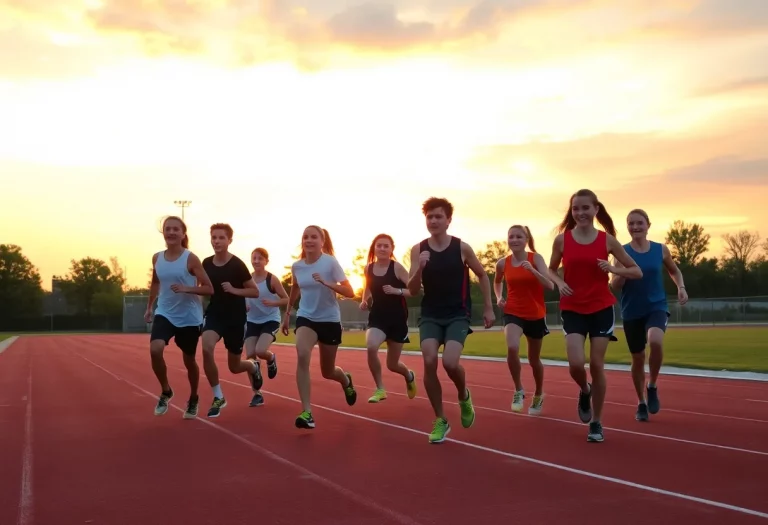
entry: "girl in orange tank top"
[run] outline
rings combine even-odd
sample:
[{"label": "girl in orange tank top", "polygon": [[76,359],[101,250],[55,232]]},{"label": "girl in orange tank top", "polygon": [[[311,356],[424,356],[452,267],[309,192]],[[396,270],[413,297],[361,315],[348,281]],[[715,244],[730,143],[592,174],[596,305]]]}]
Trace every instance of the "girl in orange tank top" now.
[{"label": "girl in orange tank top", "polygon": [[[549,279],[547,266],[542,256],[535,251],[534,242],[529,229],[525,226],[515,225],[508,230],[508,245],[513,253],[497,261],[494,288],[498,306],[503,310],[504,330],[508,350],[507,362],[515,387],[515,391],[511,407],[514,412],[522,412],[525,395],[521,379],[521,367],[519,352],[521,336],[526,335],[529,363],[532,369],[536,388],[532,402],[529,408],[529,414],[536,415],[541,413],[543,402],[543,379],[544,371],[540,356],[543,339],[549,332],[546,322],[546,306],[544,300],[544,288],[554,290],[554,283]],[[502,293],[502,286],[506,281],[507,293],[506,299]],[[526,244],[532,251],[526,252]]]}]

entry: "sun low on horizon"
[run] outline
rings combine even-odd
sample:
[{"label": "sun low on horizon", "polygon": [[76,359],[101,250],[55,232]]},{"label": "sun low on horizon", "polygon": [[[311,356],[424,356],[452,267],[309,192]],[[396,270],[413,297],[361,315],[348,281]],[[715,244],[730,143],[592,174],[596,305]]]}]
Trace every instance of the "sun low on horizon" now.
[{"label": "sun low on horizon", "polygon": [[164,216],[185,214],[192,250],[202,258],[211,255],[208,228],[215,222],[228,222],[235,231],[231,251],[250,265],[250,251],[261,246],[270,252],[270,271],[282,276],[298,254],[303,228],[314,223],[330,231],[338,256],[356,290],[363,282],[353,271],[353,260],[380,232],[393,235],[398,260],[427,235],[420,204],[430,196],[447,197],[456,207],[450,231],[480,251],[488,242],[504,241],[510,224],[528,224],[544,257],[549,257],[555,228],[567,210],[569,195],[581,188],[593,189],[612,215],[623,243],[629,241],[624,224],[628,210],[641,207],[652,217],[651,238],[661,241],[674,220],[700,223],[712,237],[711,255],[720,255],[722,234],[746,229],[768,236],[768,155],[765,148],[768,107],[768,3],[697,0],[619,4],[605,0],[503,2],[428,0],[347,3],[339,0],[181,3],[168,1],[66,0],[53,4],[0,0],[0,175],[0,242],[17,244],[40,271],[47,290],[53,276],[67,274],[71,259],[117,257],[132,287],[146,286],[152,255],[164,247],[159,225]]}]

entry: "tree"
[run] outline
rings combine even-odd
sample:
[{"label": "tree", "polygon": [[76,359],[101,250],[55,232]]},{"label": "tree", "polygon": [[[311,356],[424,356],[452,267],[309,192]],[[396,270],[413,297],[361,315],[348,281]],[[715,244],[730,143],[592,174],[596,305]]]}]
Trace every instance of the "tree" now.
[{"label": "tree", "polygon": [[760,240],[759,233],[751,233],[745,230],[742,230],[735,234],[726,233],[722,237],[726,244],[725,249],[726,256],[738,263],[741,267],[746,268],[748,264],[755,254]]},{"label": "tree", "polygon": [[509,253],[509,248],[507,243],[500,241],[494,241],[487,244],[484,250],[478,250],[476,254],[480,262],[485,270],[491,278],[495,275],[496,264],[498,260],[505,256]]},{"label": "tree", "polygon": [[[358,276],[364,283],[365,279],[365,269],[367,262],[368,249],[364,248],[358,248],[354,257],[352,261],[352,274]],[[355,291],[357,297],[362,297],[362,288]]]},{"label": "tree", "polygon": [[42,311],[42,303],[44,295],[41,278],[39,272],[27,257],[23,255],[21,247],[11,244],[0,244],[0,298],[0,315],[7,318],[40,315]]},{"label": "tree", "polygon": [[698,260],[707,250],[709,246],[710,234],[705,234],[702,226],[696,223],[688,224],[677,219],[667,233],[665,241],[671,246],[670,250],[674,259],[682,266],[692,266],[696,264]]},{"label": "tree", "polygon": [[61,289],[68,302],[77,307],[78,311],[87,315],[117,313],[113,311],[118,302],[110,296],[122,296],[122,288],[125,281],[122,275],[116,258],[111,258],[112,266],[120,271],[116,276],[112,270],[103,260],[87,257],[78,261],[72,260],[69,274],[65,277],[54,277],[61,280]]}]

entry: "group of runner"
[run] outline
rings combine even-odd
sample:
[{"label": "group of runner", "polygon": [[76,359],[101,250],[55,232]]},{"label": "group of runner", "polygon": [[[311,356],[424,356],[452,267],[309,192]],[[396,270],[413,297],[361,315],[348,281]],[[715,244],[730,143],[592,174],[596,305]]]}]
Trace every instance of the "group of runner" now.
[{"label": "group of runner", "polygon": [[[483,300],[483,322],[486,329],[495,325],[492,288],[503,314],[508,366],[515,388],[510,409],[521,413],[526,395],[521,376],[520,339],[525,336],[535,387],[528,414],[541,414],[544,401],[544,369],[540,356],[543,338],[548,334],[544,290],[558,288],[570,375],[579,388],[577,408],[579,419],[589,426],[587,441],[600,442],[604,439],[601,417],[606,391],[604,360],[609,341],[616,341],[614,306],[617,301],[611,290],[619,293],[625,337],[632,356],[632,377],[638,397],[637,421],[645,421],[660,410],[657,382],[663,358],[663,340],[669,314],[663,280],[665,270],[676,284],[681,305],[688,301],[683,278],[666,245],[647,240],[650,219],[642,209],[631,210],[626,221],[632,241],[624,245],[618,242],[612,218],[592,190],[580,190],[571,196],[569,208],[558,228],[548,266],[536,249],[529,228],[516,224],[506,232],[510,254],[498,260],[493,285],[471,246],[447,232],[453,217],[453,206],[447,199],[431,197],[421,206],[429,236],[411,248],[410,272],[394,258],[395,240],[387,234],[376,235],[370,246],[360,309],[369,311],[366,341],[369,368],[377,387],[368,401],[375,404],[387,398],[378,350],[386,342],[386,368],[403,377],[408,398],[417,394],[416,374],[400,360],[403,345],[409,342],[407,297],[422,296],[418,326],[423,365],[423,383],[435,415],[428,442],[443,443],[451,428],[442,406],[442,387],[438,376],[439,346],[443,346],[442,367],[456,387],[463,428],[474,425],[475,411],[460,358],[471,329],[470,270],[478,278]],[[197,417],[199,371],[195,358],[198,342],[202,338],[204,372],[214,395],[207,417],[217,417],[227,403],[220,385],[213,350],[223,338],[230,373],[247,373],[253,392],[251,406],[263,405],[261,360],[265,361],[270,379],[277,375],[277,358],[270,348],[279,331],[288,336],[292,311],[300,294],[295,324],[297,358],[296,381],[303,409],[294,424],[307,430],[315,427],[310,398],[310,367],[312,348],[319,346],[321,376],[339,383],[350,407],[358,400],[352,376],[336,364],[337,350],[343,339],[338,295],[353,299],[355,293],[335,255],[328,231],[312,224],[303,231],[300,258],[292,264],[290,295],[277,277],[266,270],[269,259],[268,251],[258,247],[251,253],[252,273],[229,249],[234,233],[228,224],[215,224],[209,229],[214,254],[202,261],[190,251],[185,223],[174,215],[162,223],[166,249],[153,255],[153,277],[145,320],[153,323],[150,344],[151,364],[162,389],[154,414],[165,414],[173,394],[162,353],[172,337],[182,352],[191,388],[184,418]],[[646,346],[650,346],[650,379],[645,383]],[[590,338],[589,376],[585,368],[585,339]],[[211,297],[204,310],[201,296]],[[595,218],[604,230],[595,228]]]}]

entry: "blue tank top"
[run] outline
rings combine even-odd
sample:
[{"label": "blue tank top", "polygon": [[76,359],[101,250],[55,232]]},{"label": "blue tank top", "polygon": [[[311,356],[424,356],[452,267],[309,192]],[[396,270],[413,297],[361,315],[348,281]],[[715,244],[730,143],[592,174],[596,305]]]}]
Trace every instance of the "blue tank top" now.
[{"label": "blue tank top", "polygon": [[192,294],[176,293],[171,289],[171,285],[178,284],[189,287],[197,286],[196,276],[190,274],[188,270],[188,259],[190,254],[189,250],[185,250],[177,260],[168,262],[165,258],[165,251],[159,252],[155,265],[155,269],[159,282],[159,288],[158,305],[154,315],[160,315],[166,318],[176,327],[200,326],[203,321],[202,303],[199,296]]},{"label": "blue tank top", "polygon": [[629,256],[634,260],[643,272],[643,277],[639,279],[626,279],[621,294],[622,319],[638,319],[656,311],[668,311],[666,295],[663,280],[663,274],[664,270],[662,245],[651,241],[648,252],[641,253],[634,250],[630,244],[625,244],[624,247]]},{"label": "blue tank top", "polygon": [[275,300],[279,300],[279,295],[269,291],[267,284],[272,277],[272,273],[267,273],[266,278],[260,282],[256,282],[259,292],[259,298],[246,298],[249,309],[247,316],[247,321],[256,324],[261,324],[270,321],[281,322],[280,307],[275,307],[267,306],[262,303],[263,299]]}]

